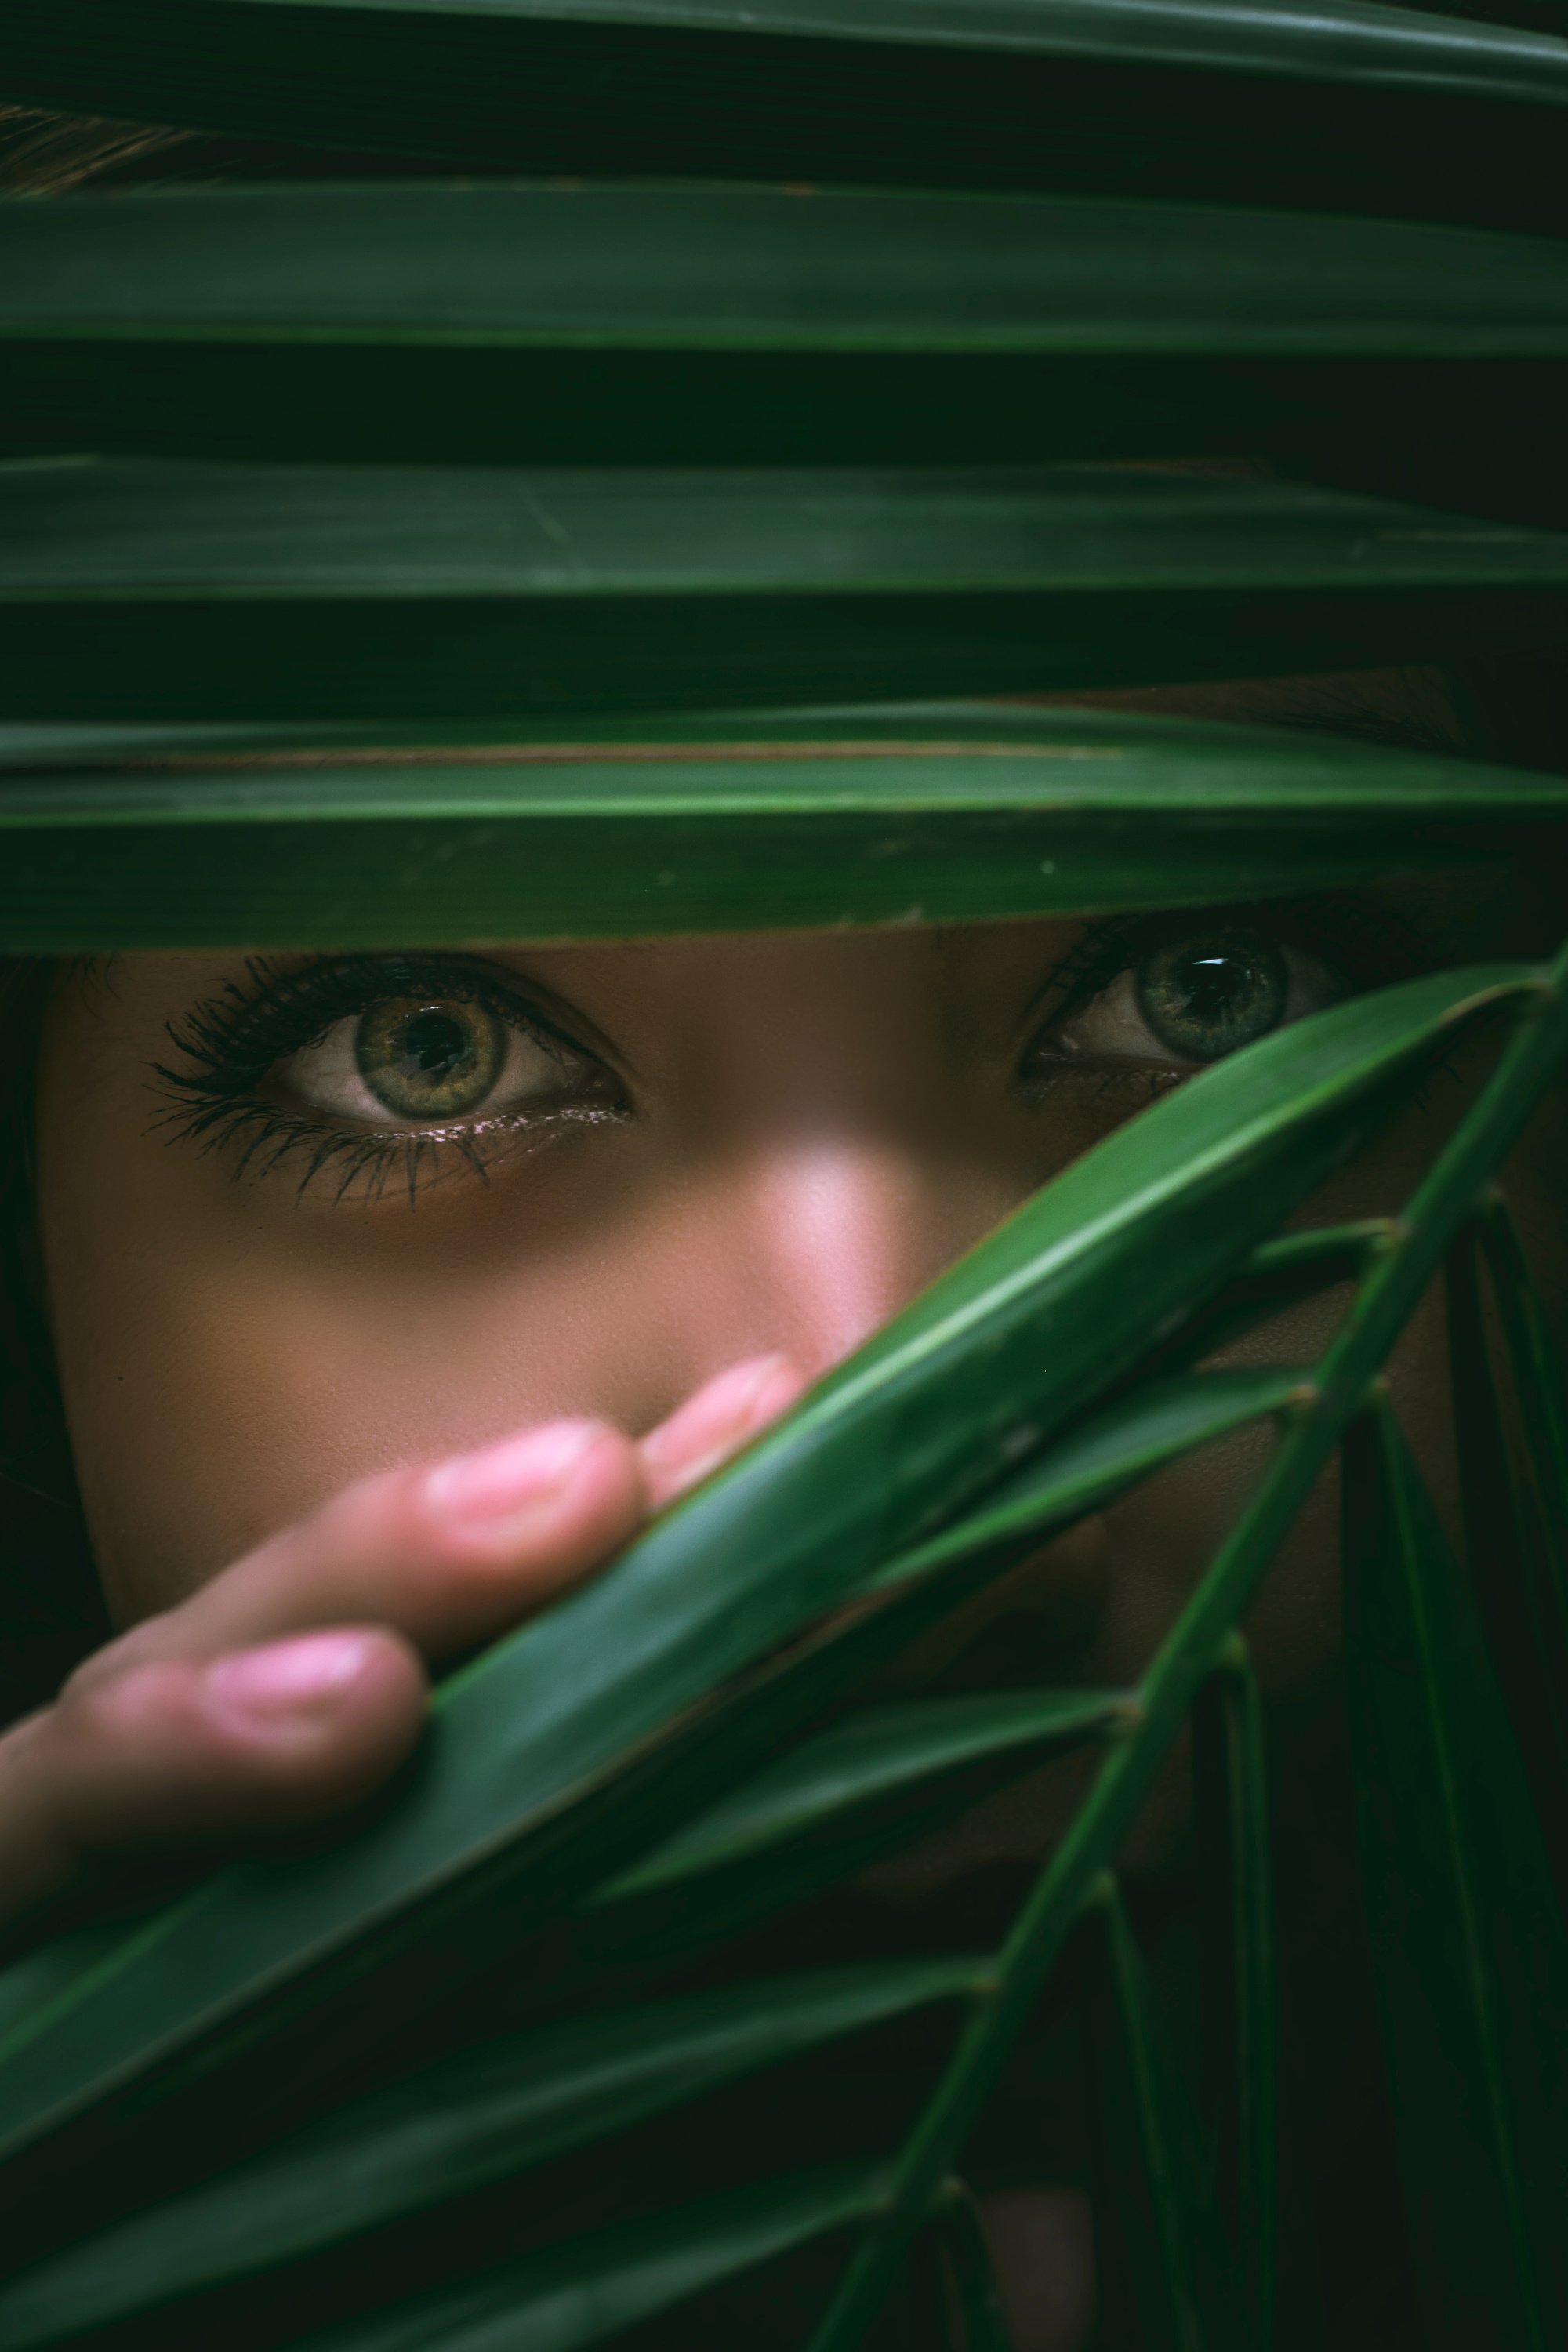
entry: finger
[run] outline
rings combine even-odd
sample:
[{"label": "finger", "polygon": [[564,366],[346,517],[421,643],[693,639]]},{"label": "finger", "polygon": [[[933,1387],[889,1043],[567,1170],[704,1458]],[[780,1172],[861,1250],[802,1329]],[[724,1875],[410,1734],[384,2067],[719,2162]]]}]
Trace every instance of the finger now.
[{"label": "finger", "polygon": [[732,1365],[698,1391],[640,1444],[643,1467],[650,1503],[658,1508],[702,1479],[797,1400],[806,1383],[786,1356],[775,1352]]},{"label": "finger", "polygon": [[425,1710],[426,1676],[408,1643],[381,1627],[335,1627],[281,1643],[204,1659],[128,1661],[116,1672],[74,1676],[56,1704],[0,1738],[0,1916],[8,1916],[57,1891],[104,1852],[288,1825],[328,1816],[368,1794],[404,1759],[417,1736]]},{"label": "finger", "polygon": [[378,1620],[401,1633],[427,1658],[437,1659],[492,1638],[562,1593],[626,1542],[647,1513],[641,1463],[632,1441],[605,1423],[563,1421],[538,1426],[466,1455],[372,1477],[346,1489],[312,1516],[264,1544],[173,1612],[139,1628],[115,1647],[146,1657],[196,1656],[260,1644],[313,1626]]}]

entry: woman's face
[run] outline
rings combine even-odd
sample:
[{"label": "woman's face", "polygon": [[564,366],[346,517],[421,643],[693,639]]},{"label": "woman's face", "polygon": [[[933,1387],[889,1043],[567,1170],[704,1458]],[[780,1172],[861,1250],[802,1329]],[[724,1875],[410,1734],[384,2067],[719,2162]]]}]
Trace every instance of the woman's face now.
[{"label": "woman's face", "polygon": [[[164,1607],[361,1473],[473,1447],[531,1420],[588,1412],[643,1432],[725,1364],[776,1349],[814,1375],[845,1354],[1045,1180],[1172,1084],[1270,1027],[1417,968],[1549,948],[1550,918],[1528,919],[1504,877],[1393,894],[1106,923],[1047,920],[929,930],[756,936],[445,956],[130,955],[63,982],[45,1025],[37,1164],[50,1302],[81,1488],[112,1612],[124,1622]],[[999,1649],[1019,1676],[1131,1679],[1181,1600],[1265,1441],[1239,1440],[1166,1476],[1051,1549],[910,1671],[991,1673]],[[1271,1587],[1258,1628],[1266,1669],[1279,1688],[1306,1694],[1332,1666],[1336,1612],[1331,1526],[1320,1509]],[[1468,1080],[1457,1068],[1345,1175],[1313,1213],[1360,1214],[1394,1209],[1449,1122]],[[1436,1456],[1444,1395],[1439,1339],[1407,1345],[1400,1371],[1408,1407]],[[1546,1120],[1512,1179],[1531,1227],[1545,1240],[1559,1138]],[[1038,1810],[1001,1807],[966,1832],[973,1860],[1039,1838]],[[1331,1301],[1258,1336],[1255,1350],[1299,1360],[1321,1343]]]},{"label": "woman's face", "polygon": [[[1050,1176],[1173,1085],[1283,1022],[1422,969],[1551,952],[1564,925],[1531,875],[1480,870],[1394,891],[1138,919],[769,936],[435,956],[130,955],[62,978],[44,1026],[37,1171],[50,1308],[80,1485],[111,1612],[124,1623],[167,1607],[364,1472],[470,1449],[531,1421],[587,1413],[642,1433],[725,1365],[781,1349],[808,1376],[834,1363]],[[1248,1630],[1268,1695],[1287,2010],[1281,2098],[1302,2273],[1328,2309],[1341,2291],[1322,2247],[1362,2242],[1342,2218],[1346,2153],[1364,2139],[1363,2075],[1347,2021],[1363,1998],[1339,1710],[1337,1539],[1332,1494],[1316,1496],[1271,1574]],[[1254,1431],[1180,1465],[1036,1554],[891,1671],[895,1687],[1131,1683],[1196,1579],[1270,1441]],[[1044,1766],[860,1880],[877,1917],[989,1918],[1059,1834],[1084,1786],[1080,1758]],[[986,2210],[1020,2344],[1066,2352],[1084,2342],[1094,2294],[1082,2196],[1016,2178],[1002,2155]],[[1474,1087],[1486,1055],[1460,1055],[1308,1210],[1315,1220],[1396,1211]],[[1506,1180],[1552,1298],[1566,1295],[1557,1207],[1568,1144],[1560,1101],[1542,1110]],[[1440,1305],[1428,1302],[1394,1363],[1396,1401],[1441,1496],[1452,1461]],[[1156,1916],[1180,1924],[1191,1804],[1178,1753],[1124,1857]],[[1332,1295],[1279,1318],[1233,1351],[1300,1363],[1320,1350],[1342,1301]],[[1193,1954],[1176,1935],[1161,1959],[1168,1995],[1194,2000]]]}]

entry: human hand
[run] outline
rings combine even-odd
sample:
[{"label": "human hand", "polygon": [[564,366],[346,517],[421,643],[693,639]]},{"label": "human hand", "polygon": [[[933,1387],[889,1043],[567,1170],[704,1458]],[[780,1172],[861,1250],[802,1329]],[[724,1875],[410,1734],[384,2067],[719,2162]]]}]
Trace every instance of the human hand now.
[{"label": "human hand", "polygon": [[79,1667],[55,1702],[0,1736],[0,1923],[9,1921],[114,1859],[243,1838],[327,1817],[371,1793],[411,1751],[424,1718],[428,1667],[482,1644],[537,1612],[614,1558],[656,1510],[707,1474],[795,1400],[803,1383],[784,1357],[767,1356],[730,1367],[639,1442],[605,1422],[573,1418],[533,1426],[474,1453],[365,1477],[235,1563],[182,1603],[132,1628]]}]

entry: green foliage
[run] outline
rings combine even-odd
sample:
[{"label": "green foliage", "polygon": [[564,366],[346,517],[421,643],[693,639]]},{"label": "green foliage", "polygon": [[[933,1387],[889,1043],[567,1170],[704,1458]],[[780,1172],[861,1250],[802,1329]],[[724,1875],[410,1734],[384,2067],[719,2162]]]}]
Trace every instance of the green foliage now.
[{"label": "green foliage", "polygon": [[174,2287],[187,2290],[234,2281],[466,2193],[493,2179],[510,2179],[586,2141],[597,2140],[720,2084],[921,2005],[973,1992],[984,1978],[983,1963],[914,1961],[734,1988],[491,2042],[345,2109],[206,2186],[153,2209],[25,2277],[5,2307],[5,2341],[16,2347],[51,2342],[100,2320],[164,2302]]},{"label": "green foliage", "polygon": [[1386,1405],[1380,1402],[1347,1445],[1347,1643],[1358,1757],[1358,1811],[1396,2116],[1410,2184],[1419,2282],[1443,2329],[1481,2327],[1532,2347],[1560,2343],[1568,2316],[1561,2215],[1568,2177],[1568,2128],[1561,2022],[1568,1992],[1568,1939],[1528,1782],[1468,1592],[1431,1497]]},{"label": "green foliage", "polygon": [[1110,1977],[1125,2045],[1127,2088],[1133,2126],[1155,2221],[1158,2263],[1165,2288],[1169,2340],[1175,2352],[1213,2352],[1237,2342],[1234,2266],[1226,2258],[1214,2191],[1214,2161],[1168,2037],[1114,1879],[1107,1877],[1101,1887]]},{"label": "green foliage", "polygon": [[939,2214],[938,2225],[966,2352],[1009,2352],[1011,2341],[988,2247],[973,2200],[960,2183],[955,2182]]},{"label": "green foliage", "polygon": [[1568,299],[1557,250],[1548,240],[1404,224],[1164,204],[878,190],[352,184],[155,189],[0,206],[0,437],[12,449],[438,465],[458,446],[466,464],[677,466],[990,464],[1255,449],[1260,416],[1298,449],[1346,456],[1374,432],[1407,439],[1413,414],[1441,436],[1450,498],[1484,436],[1503,436],[1541,473],[1551,467],[1568,383]]},{"label": "green foliage", "polygon": [[718,929],[969,919],[1251,899],[1531,851],[1568,808],[1568,782],[1499,766],[1266,730],[1062,710],[930,704],[869,710],[750,711],[730,717],[476,727],[16,725],[0,730],[0,925],[13,950],[49,953],[264,941],[274,946],[405,946],[468,938],[584,939]]},{"label": "green foliage", "polygon": [[[1306,12],[1192,0],[586,5],[513,0],[13,0],[0,96],[348,152],[355,176],[310,185],[300,152],[250,155],[274,184],[0,205],[1,940],[20,955],[209,945],[377,946],[1082,913],[1297,895],[1554,849],[1568,783],[1519,769],[1313,737],[952,699],[1535,650],[1561,633],[1568,581],[1559,446],[1568,351],[1559,32],[1328,0]],[[1568,962],[1434,975],[1320,1013],[1194,1078],[1075,1164],[601,1580],[452,1677],[414,1770],[352,1830],[216,1873],[156,1912],[50,1942],[0,1973],[0,2341],[306,2344],[321,2352],[572,2352],[804,2262],[811,2352],[857,2352],[918,2260],[966,2352],[1004,2352],[1007,2325],[964,2170],[993,2089],[1069,1947],[1089,1955],[1115,2021],[1104,2097],[1157,2335],[1177,2352],[1268,2352],[1276,2334],[1276,1956],[1262,1721],[1242,1628],[1281,1543],[1342,1455],[1357,1817],[1407,2212],[1432,2340],[1540,2352],[1565,2339],[1562,1684],[1568,1659],[1568,1409],[1547,1315],[1493,1180],[1568,1050]],[[1260,1433],[1259,1466],[1223,1542],[1135,1684],[889,1703],[879,1670],[1056,1533],[1240,1430]],[[993,1950],[828,1966],[788,1942],[815,1899],[1047,1759],[1074,1755],[1085,1794]],[[1122,1879],[1129,1838],[1190,1735],[1207,2000],[1198,2060],[1164,2007]],[[1455,1045],[1491,1043],[1490,1074],[1410,1193],[1358,1225],[1302,1230],[1323,1181],[1404,1110]],[[843,2147],[827,2114],[775,2147],[749,2102],[810,2056],[898,2032],[909,2099],[873,2150]],[[1439,1274],[1447,1274],[1461,1564],[1388,1403],[1384,1365]],[[1214,1366],[1215,1351],[1336,1287],[1345,1304],[1317,1362]],[[395,155],[452,165],[465,184],[387,178]]]},{"label": "green foliage", "polygon": [[1079,467],[1031,473],[494,473],[479,468],[295,467],[54,459],[0,467],[0,607],[7,616],[0,714],[23,719],[349,719],[369,708],[395,718],[480,717],[1026,692],[1386,663],[1486,642],[1500,627],[1512,646],[1548,644],[1568,612],[1568,538],[1291,485]]},{"label": "green foliage", "polygon": [[1561,118],[1568,89],[1568,44],[1551,34],[1340,0],[1271,11],[1229,0],[974,0],[945,12],[909,0],[777,0],[742,8],[731,0],[621,0],[613,10],[585,0],[145,0],[130,19],[116,0],[15,0],[7,24],[6,85],[18,100],[231,132],[531,173],[1146,191],[1371,213],[1562,224]]},{"label": "green foliage", "polygon": [[[784,2181],[563,2249],[349,2329],[342,2343],[485,2342],[501,2310],[536,2312],[539,2343],[584,2344],[783,2244],[874,2208],[818,2339],[825,2352],[859,2341],[919,2230],[938,2217],[974,2117],[1073,1922],[1107,1899],[1134,2105],[1179,2342],[1215,2342],[1267,2298],[1269,1948],[1254,1713],[1231,1631],[1294,1512],[1376,1383],[1378,1363],[1568,1040],[1559,982],[1506,974],[1408,985],[1308,1022],[1214,1069],[1090,1154],[823,1387],[796,1417],[656,1528],[609,1576],[448,1685],[424,1771],[388,1814],[343,1846],[231,1871],[109,1948],[95,1936],[81,1976],[62,1987],[58,1949],[12,1972],[1,2081],[13,2163],[95,2112],[111,2149],[171,2141],[210,2069],[247,2044],[302,2059],[323,2013],[339,2033],[373,1964],[437,1956],[453,1919],[480,1903],[492,1962],[567,1905],[635,1924],[653,1893],[841,1835],[846,1816],[1005,1747],[1099,1735],[1105,1746],[1088,1801],[992,1961],[748,1987],[691,2005],[607,2007],[444,2063],[285,2138],[207,2189],[108,2231],[0,2293],[6,2340],[44,2344],[97,2319],[276,2263],[691,2098],[708,2084],[910,2004],[956,1998],[966,2020],[945,2072],[881,2187]],[[1166,1458],[1261,1412],[1283,1430],[1268,1474],[1138,1689],[1114,1703],[1082,1696],[849,1719],[702,1822],[703,1793],[818,1715],[921,1617]],[[1392,1106],[1455,1027],[1511,1006],[1515,1035],[1479,1100],[1369,1262],[1358,1304],[1313,1371],[1155,1377],[1085,1422],[1090,1383],[1125,1380],[1142,1342],[1195,1316],[1331,1160]],[[1234,1902],[1241,2252],[1116,1901],[1104,1877],[1185,1716],[1216,1675]],[[1529,1873],[1508,1862],[1487,1917],[1515,1919],[1542,1968],[1568,1966]],[[1370,1718],[1403,1758],[1410,1740],[1383,1717],[1386,1676],[1368,1685]],[[1356,1540],[1386,1580],[1391,1546],[1358,1517]],[[1515,2157],[1511,2110],[1500,2107],[1494,2162]],[[823,1619],[848,1599],[881,1593],[879,1609]],[[47,2159],[29,2192],[50,2227]],[[1443,2077],[1425,2078],[1424,2103],[1443,2119]],[[729,1704],[689,1708],[739,1672]],[[771,1892],[787,1903],[801,1883],[784,1866]],[[1529,1821],[1502,1795],[1516,1843]]]}]

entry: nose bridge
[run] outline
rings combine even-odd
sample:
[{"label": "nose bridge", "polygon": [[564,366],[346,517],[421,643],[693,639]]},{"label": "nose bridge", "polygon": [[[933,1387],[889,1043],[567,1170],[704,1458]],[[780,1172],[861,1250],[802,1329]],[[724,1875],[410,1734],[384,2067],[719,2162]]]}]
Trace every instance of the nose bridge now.
[{"label": "nose bridge", "polygon": [[721,1209],[716,1202],[710,1263],[713,1278],[734,1287],[731,1304],[761,1341],[785,1349],[803,1370],[815,1376],[847,1355],[992,1225],[1011,1203],[999,1181],[963,1154],[931,1154],[891,1135],[839,1130],[777,1137],[727,1174]]},{"label": "nose bridge", "polygon": [[749,943],[744,961],[717,950],[685,955],[678,972],[679,1049],[664,1077],[659,1115],[670,1180],[651,1214],[669,1244],[673,1280],[659,1286],[659,1340],[689,1383],[746,1353],[780,1348],[809,1376],[840,1360],[1003,1216],[1028,1188],[1034,1160],[1016,1121],[1000,1109],[970,1042],[973,1010],[942,943],[922,935],[870,940],[853,935]]}]

